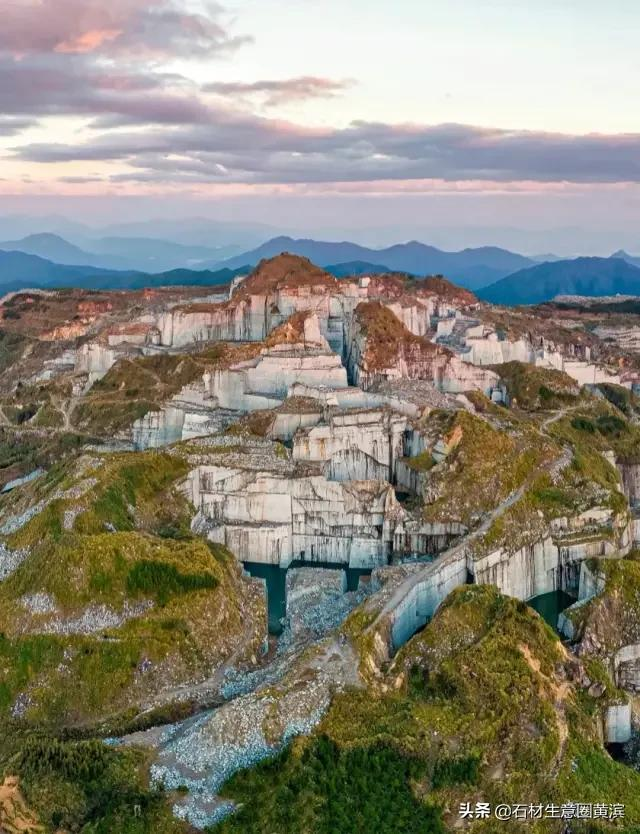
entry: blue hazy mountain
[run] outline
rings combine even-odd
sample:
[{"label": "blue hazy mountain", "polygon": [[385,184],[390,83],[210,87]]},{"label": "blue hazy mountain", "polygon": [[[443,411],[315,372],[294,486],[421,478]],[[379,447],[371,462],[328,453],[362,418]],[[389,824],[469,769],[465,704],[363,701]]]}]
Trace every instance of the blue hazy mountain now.
[{"label": "blue hazy mountain", "polygon": [[261,259],[273,257],[283,252],[288,252],[306,257],[319,266],[323,267],[354,262],[362,262],[383,267],[388,270],[419,275],[443,274],[450,280],[462,286],[472,289],[488,285],[513,272],[532,265],[533,261],[526,257],[498,247],[483,247],[455,252],[447,252],[416,241],[396,245],[381,249],[373,249],[350,242],[331,242],[285,237],[276,237],[256,248],[219,263],[203,263],[203,267],[225,267],[233,269],[248,264],[255,266]]},{"label": "blue hazy mountain", "polygon": [[234,277],[247,271],[248,268],[211,270],[196,270],[178,269],[154,274],[130,270],[111,270],[85,265],[65,265],[56,263],[38,256],[16,251],[0,251],[0,292],[4,293],[16,289],[39,287],[43,288],[69,286],[91,289],[137,289],[142,287],[187,285],[196,286],[211,286],[226,284]]},{"label": "blue hazy mountain", "polygon": [[160,272],[178,268],[198,268],[202,262],[213,259],[220,260],[237,251],[234,247],[221,247],[189,246],[166,240],[147,238],[103,237],[87,242],[85,249],[54,233],[35,233],[20,239],[0,242],[0,250],[22,252],[26,254],[35,255],[59,264],[86,266],[108,269]]},{"label": "blue hazy mountain", "polygon": [[23,253],[36,256],[60,264],[98,267],[103,268],[126,268],[125,259],[115,257],[112,262],[84,250],[58,235],[51,233],[36,233],[17,240],[0,241],[0,250]]},{"label": "blue hazy mountain", "polygon": [[618,258],[624,260],[634,266],[640,267],[640,256],[635,256],[631,255],[624,250],[620,250],[611,255],[611,258]]},{"label": "blue hazy mountain", "polygon": [[483,300],[498,304],[512,305],[521,304],[533,304],[550,300],[559,295],[607,296],[619,294],[640,295],[640,268],[621,258],[582,257],[574,259],[541,264],[518,271],[478,291],[477,295]]},{"label": "blue hazy mountain", "polygon": [[352,261],[344,263],[325,265],[324,269],[330,274],[338,278],[361,275],[369,275],[385,273],[389,271],[386,266],[379,264],[374,264],[364,261]]}]

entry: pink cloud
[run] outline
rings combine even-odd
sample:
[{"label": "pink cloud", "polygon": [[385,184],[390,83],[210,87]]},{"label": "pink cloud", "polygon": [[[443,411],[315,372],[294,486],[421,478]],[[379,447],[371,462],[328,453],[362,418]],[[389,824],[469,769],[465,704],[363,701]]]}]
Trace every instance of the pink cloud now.
[{"label": "pink cloud", "polygon": [[122,34],[122,29],[97,29],[85,32],[77,36],[72,40],[65,41],[56,45],[54,49],[55,52],[66,54],[83,54],[91,52],[97,49],[105,43],[113,40]]}]

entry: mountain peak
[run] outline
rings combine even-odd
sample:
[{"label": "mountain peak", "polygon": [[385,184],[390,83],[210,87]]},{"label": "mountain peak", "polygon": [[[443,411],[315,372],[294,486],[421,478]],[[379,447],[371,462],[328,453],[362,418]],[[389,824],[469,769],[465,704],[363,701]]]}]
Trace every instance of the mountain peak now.
[{"label": "mountain peak", "polygon": [[625,259],[614,257],[607,258],[588,256],[573,259],[540,264],[518,271],[491,285],[480,290],[478,296],[484,300],[499,304],[533,304],[551,300],[557,296],[593,296],[636,295],[640,294],[640,269]]},{"label": "mountain peak", "polygon": [[268,290],[278,285],[293,288],[304,286],[335,287],[336,279],[324,270],[314,265],[308,258],[287,252],[284,252],[274,257],[261,260],[256,268],[241,286],[240,292],[247,293],[254,293]]}]

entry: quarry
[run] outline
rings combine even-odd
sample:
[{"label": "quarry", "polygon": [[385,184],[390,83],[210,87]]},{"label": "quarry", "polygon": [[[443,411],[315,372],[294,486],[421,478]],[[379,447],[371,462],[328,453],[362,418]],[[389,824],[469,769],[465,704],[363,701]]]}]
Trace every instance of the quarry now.
[{"label": "quarry", "polygon": [[[0,505],[0,619],[5,642],[52,640],[36,675],[12,682],[4,705],[11,720],[39,726],[95,726],[116,750],[153,750],[152,779],[173,794],[173,814],[199,828],[223,823],[235,806],[221,791],[229,778],[330,725],[337,734],[338,706],[367,693],[381,704],[402,689],[438,640],[430,625],[464,615],[464,594],[490,623],[502,622],[493,608],[554,599],[550,628],[526,604],[511,613],[526,620],[541,652],[560,652],[545,680],[572,662],[581,668],[561,686],[588,691],[595,705],[588,719],[599,747],[630,742],[640,721],[640,600],[635,597],[640,536],[640,404],[629,326],[613,340],[610,327],[569,327],[564,312],[490,306],[439,277],[417,280],[396,274],[335,278],[302,258],[283,253],[216,293],[150,292],[129,299],[23,293],[4,298],[2,326],[11,337],[0,386],[0,428],[5,449],[22,449],[3,466]],[[119,670],[115,680],[95,679],[86,658],[96,655]]]}]

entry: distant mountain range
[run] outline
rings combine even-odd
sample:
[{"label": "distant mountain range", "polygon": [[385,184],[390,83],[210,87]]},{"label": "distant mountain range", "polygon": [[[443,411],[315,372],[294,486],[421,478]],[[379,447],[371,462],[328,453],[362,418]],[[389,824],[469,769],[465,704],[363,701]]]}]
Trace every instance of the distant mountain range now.
[{"label": "distant mountain range", "polygon": [[71,286],[89,289],[136,289],[147,287],[186,285],[195,286],[214,286],[229,283],[236,275],[246,273],[248,268],[193,271],[193,270],[178,269],[154,274],[131,270],[127,271],[111,270],[83,265],[62,265],[40,257],[16,251],[0,251],[0,294],[20,289],[38,287],[42,288]]},{"label": "distant mountain range", "polygon": [[220,252],[220,258],[227,258],[239,252],[253,247],[282,231],[268,225],[251,222],[223,221],[194,216],[168,219],[160,218],[113,223],[96,227],[55,215],[39,216],[0,214],[0,240],[15,240],[30,236],[34,233],[53,233],[87,251],[95,251],[94,242],[104,238],[118,238],[168,241],[188,247],[203,247]]},{"label": "distant mountain range", "polygon": [[533,264],[530,258],[496,247],[484,247],[453,252],[446,252],[425,244],[414,241],[381,249],[372,249],[349,242],[330,242],[284,237],[276,237],[256,248],[221,262],[201,264],[204,268],[225,267],[233,269],[245,264],[256,265],[263,259],[273,257],[283,252],[288,252],[306,257],[319,266],[324,267],[355,262],[375,266],[375,271],[383,270],[409,273],[420,276],[442,274],[455,283],[470,289],[475,289],[492,283],[503,277]]},{"label": "distant mountain range", "polygon": [[389,271],[386,266],[379,264],[374,264],[363,261],[351,261],[345,263],[335,264],[331,264],[324,267],[327,272],[338,278],[363,275],[382,274]]},{"label": "distant mountain range", "polygon": [[544,263],[497,247],[468,248],[457,252],[448,252],[415,241],[379,249],[368,248],[348,241],[332,242],[278,236],[257,247],[230,258],[218,258],[224,249],[142,237],[105,236],[91,241],[92,250],[85,249],[54,233],[40,233],[0,243],[0,292],[29,287],[75,286],[90,289],[135,289],[146,286],[176,285],[213,286],[226,283],[237,275],[247,273],[262,260],[286,252],[304,256],[337,277],[388,272],[400,272],[419,277],[441,273],[454,283],[472,290],[483,300],[506,305],[532,304],[550,300],[559,295],[588,295],[640,294],[640,258],[621,250],[609,258],[583,257],[570,260],[549,258]]},{"label": "distant mountain range", "polygon": [[573,260],[566,260],[541,264],[518,271],[489,286],[479,289],[476,294],[483,300],[503,305],[533,304],[548,301],[559,295],[608,296],[619,294],[630,295],[640,295],[640,268],[622,258],[581,257]]},{"label": "distant mountain range", "polygon": [[615,258],[619,258],[633,265],[633,266],[640,267],[640,256],[633,256],[629,254],[623,250],[619,250],[610,257]]},{"label": "distant mountain range", "polygon": [[131,238],[109,237],[99,238],[90,242],[91,249],[83,249],[58,235],[50,233],[37,233],[19,239],[0,242],[0,250],[21,252],[41,257],[59,264],[85,266],[107,269],[161,272],[176,268],[206,268],[200,266],[204,261],[221,260],[230,254],[231,246],[223,249],[200,246],[187,246],[167,240],[147,238]]}]

